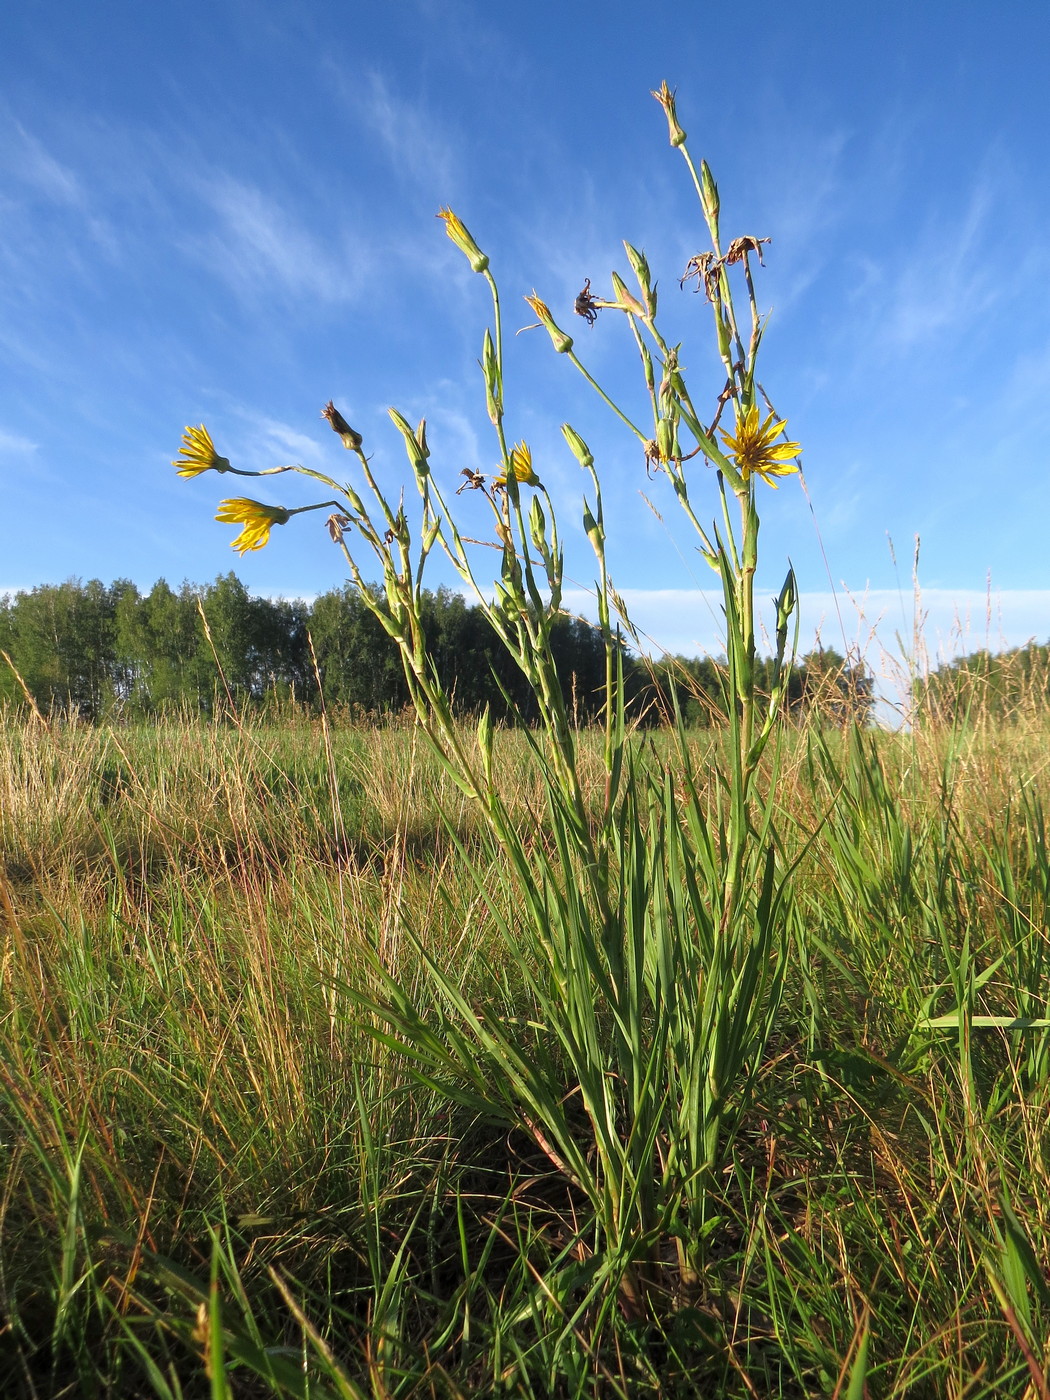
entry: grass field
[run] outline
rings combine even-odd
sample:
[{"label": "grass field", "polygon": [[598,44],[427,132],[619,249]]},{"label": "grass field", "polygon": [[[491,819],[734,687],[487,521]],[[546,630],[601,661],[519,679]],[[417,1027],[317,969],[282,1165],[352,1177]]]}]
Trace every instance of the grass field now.
[{"label": "grass field", "polygon": [[[789,731],[775,789],[779,862],[796,869],[784,992],[704,1219],[703,1268],[693,1277],[675,1263],[673,1219],[647,1252],[647,1313],[604,1282],[589,1198],[556,1146],[417,1073],[375,1009],[393,978],[424,1023],[441,1024],[428,959],[524,1046],[546,1044],[543,1004],[504,943],[518,916],[504,856],[410,725],[327,732],[303,719],[276,727],[176,725],[129,731],[6,721],[0,751],[3,1004],[0,1221],[0,1392],[13,1396],[353,1396],[598,1395],[1047,1397],[1050,1354],[1049,924],[1050,854],[1040,797],[1050,756],[1047,720],[1034,712],[1005,726],[890,734]],[[506,809],[538,850],[549,837],[527,744],[520,732],[496,735],[496,769]],[[704,733],[688,749],[700,806],[718,806],[720,736]],[[664,766],[663,738],[635,735],[629,746],[640,765]],[[580,1152],[597,1152],[580,1113]]]}]

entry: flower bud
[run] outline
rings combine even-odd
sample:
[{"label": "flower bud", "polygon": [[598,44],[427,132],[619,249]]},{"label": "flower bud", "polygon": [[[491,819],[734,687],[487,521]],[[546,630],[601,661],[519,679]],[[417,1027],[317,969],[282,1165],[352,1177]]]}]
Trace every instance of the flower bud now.
[{"label": "flower bud", "polygon": [[446,207],[440,210],[436,216],[444,220],[446,233],[454,243],[467,257],[474,272],[479,273],[485,272],[489,265],[489,258],[480,249],[467,229],[451,209]]},{"label": "flower bud", "polygon": [[589,468],[593,467],[594,458],[587,444],[577,432],[568,423],[561,425],[562,433],[570,449],[576,457],[582,467]]},{"label": "flower bud", "polygon": [[643,342],[641,348],[643,367],[646,383],[651,394],[654,390],[655,384],[655,377],[652,358],[651,354],[647,345]]},{"label": "flower bud", "polygon": [[529,515],[529,528],[531,540],[541,557],[545,557],[547,553],[546,528],[545,516],[538,495],[533,495]]},{"label": "flower bud", "polygon": [[595,552],[600,555],[605,541],[604,528],[594,516],[588,502],[584,499],[583,514],[583,526],[586,534]]},{"label": "flower bud", "polygon": [[707,161],[702,159],[700,170],[701,201],[704,214],[709,225],[717,226],[720,205],[718,190]]},{"label": "flower bud", "polygon": [[[420,443],[407,421],[397,410],[389,408],[389,415],[403,436],[410,463],[417,476],[426,476],[429,472],[427,461],[428,453],[424,453]],[[425,430],[422,435],[425,443]],[[425,428],[422,423],[421,429]]]},{"label": "flower bud", "polygon": [[669,461],[678,456],[675,447],[675,425],[671,418],[661,417],[657,423],[656,434],[656,440],[659,452],[660,461]]},{"label": "flower bud", "polygon": [[487,410],[490,420],[494,426],[498,426],[503,414],[502,389],[502,379],[490,330],[486,328],[483,350],[482,367],[485,381]]},{"label": "flower bud", "polygon": [[573,339],[558,327],[548,307],[534,292],[531,296],[526,296],[525,300],[539,319],[540,324],[547,330],[558,353],[566,353],[572,349]]},{"label": "flower bud", "polygon": [[656,315],[657,300],[656,291],[652,284],[650,269],[645,255],[624,240],[624,247],[642,292],[648,318],[652,319]]},{"label": "flower bud", "polygon": [[617,303],[627,311],[644,319],[647,315],[646,310],[638,300],[628,290],[625,284],[615,271],[611,276]]},{"label": "flower bud", "polygon": [[341,438],[344,446],[349,450],[357,450],[361,447],[363,440],[360,434],[353,430],[336,408],[330,399],[320,415],[329,422],[331,427]]},{"label": "flower bud", "polygon": [[425,459],[429,459],[430,454],[427,442],[426,433],[426,419],[422,418],[417,428],[415,435],[415,439],[421,455]]},{"label": "flower bud", "polygon": [[680,147],[686,140],[686,133],[681,127],[677,118],[675,100],[675,92],[669,89],[667,83],[663,81],[659,90],[652,92],[652,96],[659,102],[664,109],[668,122],[670,143],[674,147]]},{"label": "flower bud", "polygon": [[790,567],[780,593],[776,600],[776,625],[778,636],[782,630],[786,633],[788,623],[798,604],[797,583],[793,568]]}]

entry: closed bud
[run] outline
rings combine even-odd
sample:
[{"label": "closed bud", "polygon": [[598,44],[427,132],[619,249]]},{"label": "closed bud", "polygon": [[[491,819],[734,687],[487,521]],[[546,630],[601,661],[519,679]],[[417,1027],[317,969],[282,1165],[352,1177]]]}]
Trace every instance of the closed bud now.
[{"label": "closed bud", "polygon": [[797,606],[798,599],[797,592],[797,582],[793,567],[789,569],[780,593],[776,601],[776,624],[778,634],[782,630],[786,630],[789,621]]},{"label": "closed bud", "polygon": [[407,421],[397,410],[389,408],[389,415],[401,433],[405,442],[407,454],[411,465],[417,476],[425,476],[430,472],[425,455],[415,434]]},{"label": "closed bud", "polygon": [[668,122],[670,143],[674,147],[680,147],[686,140],[686,134],[680,125],[677,118],[675,100],[675,93],[670,89],[664,80],[659,91],[652,91],[652,96],[660,103],[664,110]]},{"label": "closed bud", "polygon": [[644,319],[647,313],[645,308],[628,290],[625,284],[618,274],[613,271],[612,281],[617,303],[627,311]]},{"label": "closed bud", "polygon": [[675,425],[671,418],[663,417],[657,422],[656,437],[660,460],[666,462],[677,456],[675,440]]},{"label": "closed bud", "polygon": [[420,422],[416,430],[415,439],[421,455],[424,459],[428,459],[430,455],[426,435],[426,421],[424,417]]},{"label": "closed bud", "polygon": [[700,177],[701,196],[703,211],[709,224],[717,225],[720,206],[718,190],[709,166],[706,160],[701,160]]},{"label": "closed bud", "polygon": [[529,526],[530,536],[534,545],[541,557],[547,554],[547,544],[545,536],[545,517],[538,495],[533,495],[529,515]]},{"label": "closed bud", "polygon": [[592,513],[589,503],[585,500],[583,510],[583,525],[587,536],[595,552],[600,554],[605,540],[604,530]]},{"label": "closed bud", "polygon": [[487,411],[493,426],[498,426],[503,412],[501,375],[490,330],[486,329],[483,349],[482,368],[485,381]]},{"label": "closed bud", "polygon": [[349,450],[357,450],[361,447],[363,440],[360,434],[353,430],[340,413],[334,406],[334,402],[330,400],[322,411],[322,417],[328,421],[333,430],[340,436],[344,446]]},{"label": "closed bud", "polygon": [[569,447],[583,468],[593,468],[594,458],[587,444],[577,432],[568,423],[561,425],[562,433]]},{"label": "closed bud", "polygon": [[655,386],[655,377],[653,363],[651,354],[647,345],[643,341],[641,351],[645,378],[648,389],[652,393]]},{"label": "closed bud", "polygon": [[474,272],[479,273],[485,272],[489,265],[489,258],[480,249],[467,229],[451,209],[446,207],[440,210],[436,216],[444,220],[446,233],[453,242],[467,257]]},{"label": "closed bud", "polygon": [[652,284],[650,268],[644,254],[625,241],[624,247],[639,285],[646,307],[646,314],[650,320],[655,317],[657,304],[656,290]]},{"label": "closed bud", "polygon": [[731,330],[728,318],[719,306],[717,317],[717,328],[720,354],[724,360],[730,357],[731,342]]},{"label": "closed bud", "polygon": [[562,330],[554,320],[549,308],[534,292],[531,296],[526,296],[525,300],[538,318],[541,325],[547,330],[558,353],[566,353],[573,348],[573,339]]}]

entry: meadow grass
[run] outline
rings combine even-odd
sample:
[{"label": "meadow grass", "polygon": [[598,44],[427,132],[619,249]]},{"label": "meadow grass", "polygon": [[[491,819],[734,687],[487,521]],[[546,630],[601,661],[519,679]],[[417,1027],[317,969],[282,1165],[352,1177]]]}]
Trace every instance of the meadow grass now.
[{"label": "meadow grass", "polygon": [[[450,977],[465,1001],[558,1064],[536,978],[522,975],[509,864],[411,724],[381,728],[176,724],[132,731],[5,721],[0,766],[3,1015],[0,1220],[0,1382],[10,1395],[727,1395],[1046,1396],[1049,1345],[1047,1154],[1050,853],[1040,795],[1050,748],[1046,717],[1034,710],[1003,723],[886,734],[795,728],[786,734],[775,794],[778,859],[796,871],[788,981],[708,1213],[701,1275],[686,1279],[666,1239],[647,1261],[650,1308],[642,1317],[599,1280],[586,1191],[535,1138],[420,1079],[387,1028],[369,1017],[392,977],[413,996],[422,1023],[442,1024],[426,962]],[[494,768],[506,812],[534,848],[551,841],[525,735],[497,733]],[[728,751],[718,732],[688,738],[700,804],[714,807]],[[600,736],[578,735],[588,801],[601,807]],[[633,734],[628,744],[638,765],[668,766],[667,738]],[[565,1110],[584,1154],[596,1150],[586,1115],[570,1100]]]}]

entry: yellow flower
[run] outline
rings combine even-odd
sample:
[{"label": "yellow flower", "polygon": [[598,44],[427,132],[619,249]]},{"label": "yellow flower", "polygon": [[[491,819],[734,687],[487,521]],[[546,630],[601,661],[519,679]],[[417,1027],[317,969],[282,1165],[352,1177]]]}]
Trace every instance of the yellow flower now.
[{"label": "yellow flower", "polygon": [[272,525],[286,523],[292,513],[281,507],[269,506],[249,498],[233,498],[221,501],[216,520],[223,523],[237,523],[245,526],[239,536],[230,545],[243,556],[246,552],[263,548],[268,542]]},{"label": "yellow flower", "polygon": [[185,478],[192,478],[208,470],[223,472],[231,471],[231,465],[228,459],[218,455],[208,431],[203,424],[197,427],[186,426],[183,436],[183,444],[180,450],[180,458],[171,463],[178,468],[178,475]]},{"label": "yellow flower", "polygon": [[735,437],[720,429],[721,435],[745,482],[753,472],[761,476],[776,490],[776,482],[771,478],[798,472],[798,466],[794,459],[802,452],[799,442],[778,441],[778,435],[786,424],[786,420],[777,421],[771,411],[760,425],[758,405],[753,405],[744,412],[742,420],[738,415]]},{"label": "yellow flower", "polygon": [[[536,486],[540,485],[540,481],[533,469],[530,449],[523,441],[513,448],[511,454],[511,466],[515,479],[521,484]],[[508,476],[504,474],[495,478],[494,484],[498,486],[506,486]]]}]

